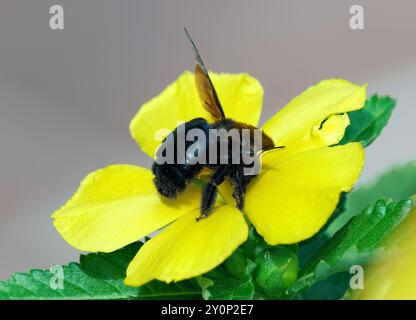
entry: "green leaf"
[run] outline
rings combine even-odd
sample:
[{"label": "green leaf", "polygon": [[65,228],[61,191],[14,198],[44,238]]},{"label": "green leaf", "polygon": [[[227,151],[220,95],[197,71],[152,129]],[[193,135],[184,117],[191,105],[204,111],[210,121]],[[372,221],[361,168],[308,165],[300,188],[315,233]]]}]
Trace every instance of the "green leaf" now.
[{"label": "green leaf", "polygon": [[326,232],[327,237],[329,238],[357,213],[361,212],[367,207],[369,203],[374,203],[379,199],[390,199],[394,201],[397,201],[408,198],[414,194],[416,194],[416,161],[413,161],[406,164],[394,167],[375,180],[374,182],[361,186],[354,190],[348,195],[345,207],[345,211],[331,223]]},{"label": "green leaf", "polygon": [[111,253],[92,253],[80,256],[80,264],[83,271],[89,275],[97,278],[110,279],[124,279],[126,270],[129,263],[134,257],[142,245],[141,241],[128,245],[123,248]]},{"label": "green leaf", "polygon": [[[168,285],[162,282],[154,281],[137,288],[125,286],[123,282],[127,266],[143,243],[138,242],[111,253],[94,253],[80,256],[80,263],[71,263],[61,268],[55,266],[52,270],[32,270],[27,273],[16,273],[8,280],[0,282],[0,299],[116,299],[190,299],[201,298],[201,292],[195,281],[184,281]],[[56,274],[53,270],[62,270]],[[61,279],[63,286],[59,286]]]},{"label": "green leaf", "polygon": [[71,263],[61,268],[63,274],[62,281],[63,287],[58,286],[54,288],[51,282],[54,283],[54,273],[47,270],[32,270],[28,273],[16,273],[8,280],[0,282],[0,299],[129,299],[138,295],[138,288],[126,287],[121,279],[113,280],[108,280],[93,278],[86,274],[77,263]]},{"label": "green leaf", "polygon": [[237,248],[237,250],[223,263],[225,270],[236,278],[239,279],[243,278],[247,273],[248,267],[248,261],[245,256],[244,252],[241,248]]},{"label": "green leaf", "polygon": [[268,249],[273,247],[265,242],[263,238],[263,237],[258,234],[253,226],[250,226],[249,233],[247,241],[240,246],[244,252],[244,253],[247,257],[253,261],[254,261],[257,256],[262,252]]},{"label": "green leaf", "polygon": [[298,265],[297,254],[297,245],[285,246],[270,246],[263,239],[251,226],[248,240],[227,259],[223,264],[197,279],[198,283],[202,289],[202,295],[204,299],[258,299],[271,298],[275,299],[283,297],[287,288],[296,280]]},{"label": "green leaf", "polygon": [[295,299],[300,300],[338,300],[344,297],[346,292],[349,288],[349,283],[352,275],[348,272],[341,272],[332,275],[325,279],[321,281],[315,283],[310,287],[300,294],[295,297]]},{"label": "green leaf", "polygon": [[[374,203],[379,199],[389,199],[396,201],[407,198],[416,193],[416,162],[413,161],[406,164],[394,167],[373,182],[359,187],[347,195],[345,203],[345,212],[337,208],[337,212],[342,212],[338,216],[334,213],[335,219],[331,221],[317,234],[313,237],[299,244],[299,258],[301,262],[301,266],[321,247],[356,214],[361,212],[367,208],[369,203]],[[343,295],[338,293],[343,291],[348,286],[349,278],[340,276],[333,276],[315,284],[303,292],[301,298],[307,299],[312,298],[319,299],[325,296],[328,298],[335,298]],[[396,240],[405,235],[405,230],[402,228],[397,228],[392,232],[397,235],[389,237]],[[327,294],[317,289],[326,287],[331,288],[331,292],[339,292],[332,294],[328,291]]]},{"label": "green leaf", "polygon": [[156,299],[167,299],[171,300],[175,299],[186,300],[202,299],[201,290],[195,280],[191,279],[178,282],[167,284],[163,282],[155,280],[143,286],[139,287],[139,291],[138,295],[133,298],[136,299],[145,300]]},{"label": "green leaf", "polygon": [[345,144],[351,142],[360,142],[365,147],[369,146],[379,135],[388,122],[396,103],[395,100],[387,96],[382,96],[374,95],[369,99],[367,100],[363,109],[351,112],[349,114],[351,124],[347,128],[344,136],[340,144]]},{"label": "green leaf", "polygon": [[202,297],[207,300],[230,300],[253,299],[255,291],[252,275],[255,266],[254,262],[247,258],[244,251],[239,247],[225,262],[216,268],[200,277],[197,278],[197,282],[202,290]]},{"label": "green leaf", "polygon": [[298,271],[298,260],[296,252],[292,251],[289,246],[278,246],[262,252],[256,259],[257,267],[255,274],[256,284],[260,287],[267,297],[272,298],[277,298],[283,296],[287,288],[296,280]]},{"label": "green leaf", "polygon": [[251,276],[247,276],[241,279],[237,279],[224,276],[223,278],[219,278],[213,279],[208,276],[204,276],[196,278],[198,283],[202,289],[202,295],[205,300],[248,300],[253,299],[255,290],[253,282]]},{"label": "green leaf", "polygon": [[356,264],[367,264],[376,253],[383,250],[383,241],[406,217],[412,208],[412,200],[403,200],[398,203],[394,202],[386,203],[386,200],[379,200],[374,206],[368,208],[352,219],[341,229],[314,255],[307,261],[300,272],[298,280],[294,283],[290,289],[290,293],[297,293],[302,291],[316,282],[327,278],[334,273],[349,271],[350,266]]}]

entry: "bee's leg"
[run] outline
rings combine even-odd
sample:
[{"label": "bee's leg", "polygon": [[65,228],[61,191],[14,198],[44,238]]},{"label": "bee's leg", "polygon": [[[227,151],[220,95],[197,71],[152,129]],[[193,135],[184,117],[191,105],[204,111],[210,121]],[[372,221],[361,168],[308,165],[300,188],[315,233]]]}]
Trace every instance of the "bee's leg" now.
[{"label": "bee's leg", "polygon": [[228,172],[229,168],[227,165],[220,165],[215,171],[209,183],[205,185],[202,191],[201,206],[200,210],[201,214],[197,221],[204,217],[207,217],[212,210],[213,206],[214,206],[218,191],[218,187],[224,180]]},{"label": "bee's leg", "polygon": [[239,210],[241,210],[244,208],[245,194],[245,193],[248,177],[244,175],[244,168],[243,166],[239,166],[232,170],[230,177],[233,183],[234,193],[233,191],[233,196],[236,201],[236,205]]}]

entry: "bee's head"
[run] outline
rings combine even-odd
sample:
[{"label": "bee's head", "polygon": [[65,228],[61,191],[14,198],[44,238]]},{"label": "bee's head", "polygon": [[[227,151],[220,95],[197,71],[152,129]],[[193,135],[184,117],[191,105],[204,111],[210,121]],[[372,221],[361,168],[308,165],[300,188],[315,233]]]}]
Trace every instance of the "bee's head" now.
[{"label": "bee's head", "polygon": [[169,181],[164,180],[159,177],[156,176],[153,181],[156,187],[156,188],[161,195],[167,198],[173,199],[174,198],[178,195],[179,191],[178,187],[173,183]]},{"label": "bee's head", "polygon": [[186,182],[183,176],[178,174],[177,170],[173,170],[171,166],[166,164],[159,164],[154,162],[152,167],[152,171],[154,175],[153,181],[156,188],[159,193],[163,196],[167,198],[175,198],[180,193],[185,190],[186,186]]},{"label": "bee's head", "polygon": [[274,143],[272,139],[263,131],[262,132],[262,149],[265,150],[269,150],[274,148]]}]

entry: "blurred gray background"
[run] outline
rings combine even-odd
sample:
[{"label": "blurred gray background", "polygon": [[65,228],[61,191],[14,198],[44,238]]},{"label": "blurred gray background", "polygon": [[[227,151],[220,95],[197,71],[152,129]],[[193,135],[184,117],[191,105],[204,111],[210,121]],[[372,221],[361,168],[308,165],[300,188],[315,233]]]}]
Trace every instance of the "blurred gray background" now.
[{"label": "blurred gray background", "polygon": [[[369,83],[369,93],[390,94],[398,99],[398,106],[390,123],[381,137],[367,151],[367,162],[361,183],[372,178],[389,166],[416,158],[414,136],[416,65],[416,1],[369,0],[343,1],[276,0],[264,1],[235,0],[221,1],[140,1],[68,0],[42,1],[2,0],[0,6],[0,280],[15,272],[77,260],[78,252],[63,241],[51,225],[50,214],[69,199],[83,177],[89,172],[112,163],[130,163],[148,166],[150,162],[130,137],[128,127],[129,121],[140,105],[158,93],[186,69],[192,69],[194,60],[183,32],[184,25],[188,27],[210,70],[228,72],[249,72],[261,81],[265,90],[264,110],[262,122],[278,110],[292,97],[319,80],[330,77],[342,77],[358,83]],[[351,30],[349,26],[349,7],[354,4],[363,5],[365,15],[365,30]],[[49,30],[49,7],[56,4],[64,6],[65,30]]]}]

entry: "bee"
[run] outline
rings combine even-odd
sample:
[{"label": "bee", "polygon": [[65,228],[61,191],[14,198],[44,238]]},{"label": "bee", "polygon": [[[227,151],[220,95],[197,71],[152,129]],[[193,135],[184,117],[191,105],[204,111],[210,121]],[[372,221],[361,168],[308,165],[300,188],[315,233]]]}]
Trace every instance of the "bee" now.
[{"label": "bee", "polygon": [[[165,138],[156,152],[156,157],[151,169],[154,175],[154,183],[159,193],[166,198],[175,198],[186,189],[189,184],[193,182],[203,169],[208,169],[213,172],[209,179],[202,189],[199,219],[208,216],[212,210],[218,193],[218,187],[227,178],[233,188],[233,195],[238,209],[243,210],[244,206],[244,197],[247,186],[256,174],[246,174],[245,170],[254,165],[244,163],[243,158],[245,152],[252,156],[267,150],[282,147],[275,147],[272,139],[261,130],[251,125],[239,122],[226,117],[219,98],[200,55],[186,28],[185,33],[191,45],[196,59],[195,70],[195,83],[202,107],[212,116],[215,122],[211,123],[202,118],[195,118],[178,126]],[[227,152],[219,152],[224,139],[220,141],[219,135],[210,135],[210,130],[222,131],[228,133],[232,131],[239,133],[238,137],[227,135]],[[186,135],[195,129],[202,133],[205,139],[184,139],[184,135],[180,134],[181,132]],[[254,141],[256,129],[260,134],[260,150],[256,150]],[[169,162],[159,161],[166,157],[168,152],[174,161]],[[207,153],[210,148],[217,151],[213,157]],[[243,129],[250,133],[243,138]],[[235,144],[238,151],[237,158],[235,154]],[[205,161],[194,161],[197,159]],[[182,148],[177,147],[181,144]]]}]

